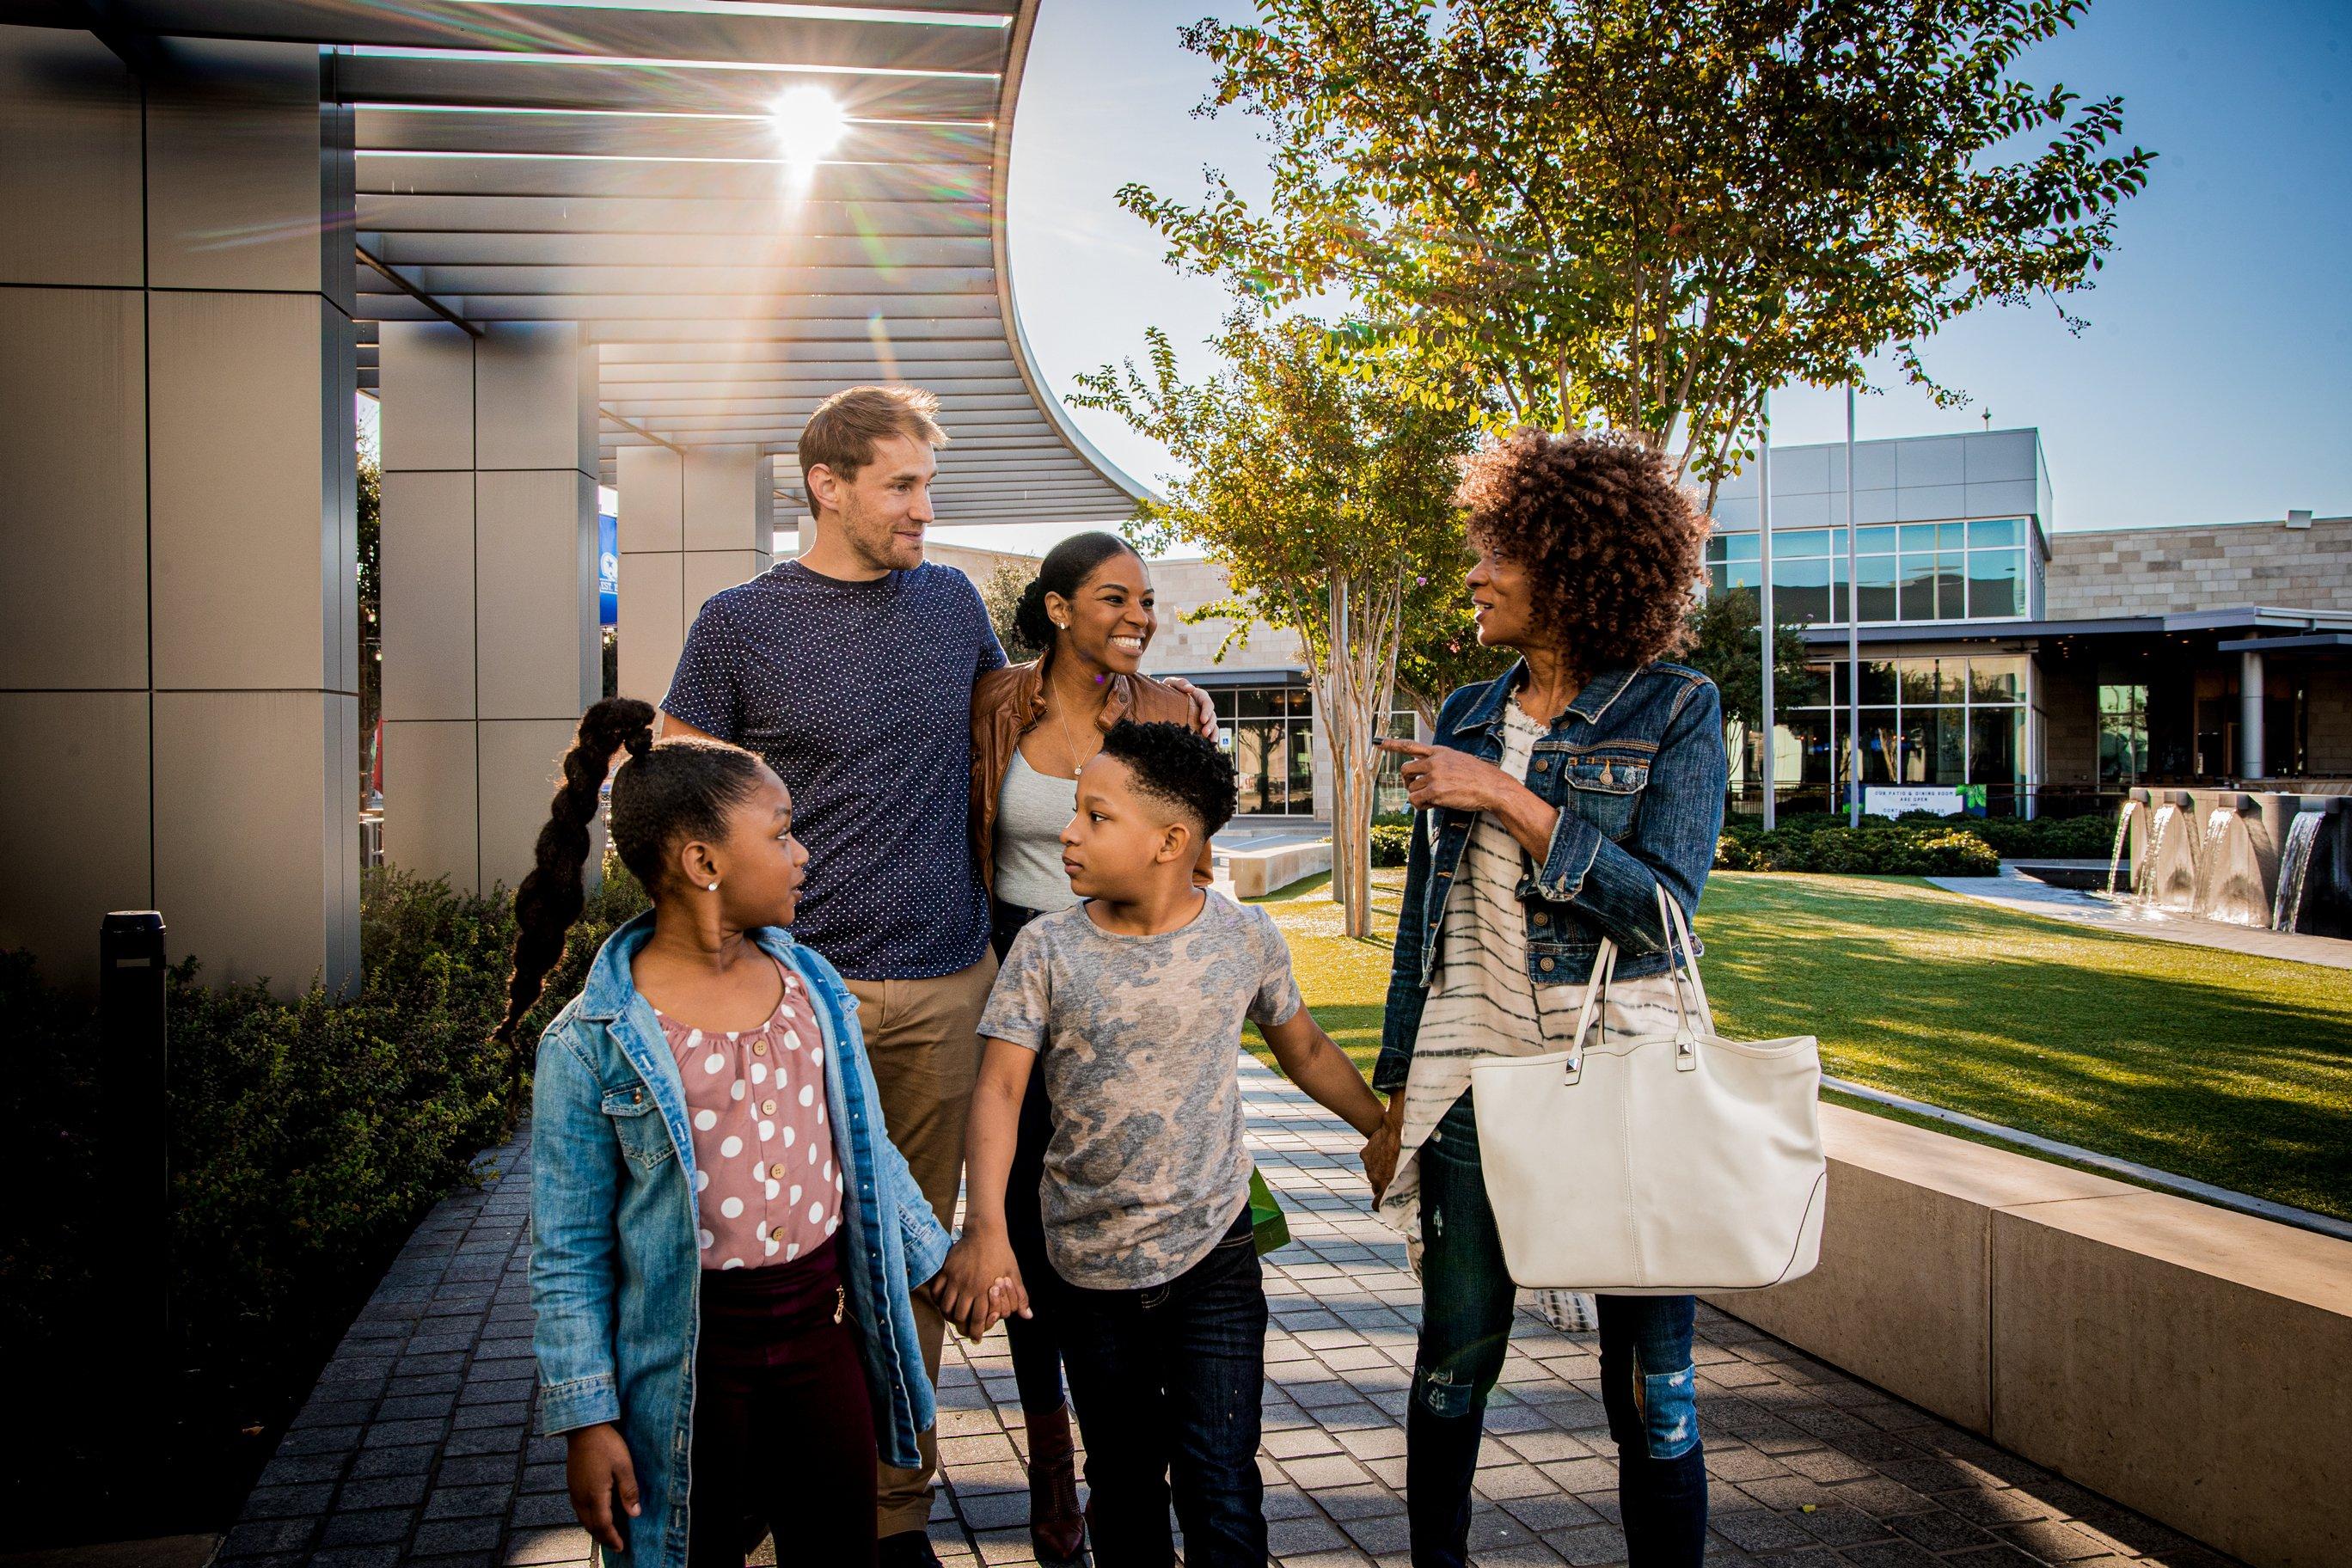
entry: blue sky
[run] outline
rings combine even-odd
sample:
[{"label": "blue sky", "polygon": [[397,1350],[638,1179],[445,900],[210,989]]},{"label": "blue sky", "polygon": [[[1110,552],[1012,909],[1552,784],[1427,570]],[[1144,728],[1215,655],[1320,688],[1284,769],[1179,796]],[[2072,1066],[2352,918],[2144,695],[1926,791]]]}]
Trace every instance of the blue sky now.
[{"label": "blue sky", "polygon": [[[2030,58],[2026,79],[2125,96],[2126,137],[2160,153],[2148,189],[2124,208],[2119,247],[2095,291],[2071,301],[2091,327],[2071,337],[2046,308],[1990,311],[1947,330],[1927,350],[1937,373],[1976,396],[1971,408],[1946,414],[1881,367],[1882,395],[1861,399],[1858,424],[1864,439],[1980,428],[2040,426],[2062,529],[2231,521],[2278,517],[2291,507],[2352,514],[2352,7],[2338,0],[2235,0],[2225,7],[2180,0],[2098,0],[2082,26]],[[1031,50],[1015,131],[1011,206],[1013,270],[1024,327],[1050,390],[1066,394],[1076,373],[1139,350],[1144,327],[1157,323],[1194,350],[1224,308],[1220,289],[1165,267],[1158,236],[1118,207],[1112,193],[1130,178],[1187,198],[1199,193],[1203,164],[1220,166],[1247,190],[1263,189],[1264,150],[1243,118],[1192,119],[1210,72],[1177,43],[1177,28],[1204,14],[1247,15],[1245,8],[1202,0],[1045,0]],[[1777,440],[1788,444],[1843,438],[1843,394],[1799,387],[1776,398]],[[1108,416],[1078,409],[1072,416],[1107,455],[1147,483],[1169,467],[1164,457]],[[1066,529],[952,530],[948,539],[1036,550]]]}]

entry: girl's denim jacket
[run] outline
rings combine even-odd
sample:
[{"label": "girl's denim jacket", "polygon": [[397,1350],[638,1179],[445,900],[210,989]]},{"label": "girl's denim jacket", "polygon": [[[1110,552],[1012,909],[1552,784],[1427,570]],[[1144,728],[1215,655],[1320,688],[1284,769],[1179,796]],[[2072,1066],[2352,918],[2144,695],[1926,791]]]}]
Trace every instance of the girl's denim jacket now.
[{"label": "girl's denim jacket", "polygon": [[[682,1081],[654,1011],[632,983],[631,958],[653,932],[650,912],[624,924],[602,947],[582,994],[555,1017],[540,1042],[533,1097],[531,1284],[541,1433],[550,1436],[600,1422],[617,1422],[626,1440],[641,1494],[641,1516],[622,1520],[631,1548],[604,1561],[678,1568],[685,1563],[699,1273],[692,1142]],[[778,929],[760,929],[751,938],[802,978],[824,1036],[826,1110],[847,1197],[837,1238],[845,1306],[858,1333],[881,1459],[900,1468],[918,1466],[917,1435],[934,1424],[934,1400],[915,1333],[908,1290],[939,1271],[950,1242],[888,1137],[856,1016],[856,1002],[830,963]]]},{"label": "girl's denim jacket", "polygon": [[[1589,681],[1534,747],[1525,783],[1560,815],[1541,866],[1528,858],[1517,891],[1527,909],[1528,979],[1533,985],[1583,982],[1590,977],[1602,935],[1615,939],[1621,952],[1614,973],[1623,979],[1665,973],[1669,962],[1655,897],[1662,887],[1693,914],[1715,853],[1728,780],[1719,696],[1712,681],[1696,669],[1663,662],[1601,674]],[[1440,924],[1477,814],[1447,807],[1416,812],[1374,1089],[1390,1093],[1405,1086],[1426,994],[1441,952]],[[1439,709],[1434,742],[1496,763],[1502,754],[1505,708],[1527,673],[1523,660],[1495,681],[1455,690]]]}]

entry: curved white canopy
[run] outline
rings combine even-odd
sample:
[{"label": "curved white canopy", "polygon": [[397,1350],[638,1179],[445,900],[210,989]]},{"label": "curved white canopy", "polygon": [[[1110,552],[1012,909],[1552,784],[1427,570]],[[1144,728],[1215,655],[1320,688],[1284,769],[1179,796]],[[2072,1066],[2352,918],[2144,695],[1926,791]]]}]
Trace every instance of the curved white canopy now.
[{"label": "curved white canopy", "polygon": [[[936,491],[941,523],[1112,521],[1127,514],[1138,488],[1087,443],[1041,382],[1019,331],[1007,268],[1004,209],[1013,111],[1037,0],[902,0],[892,5],[801,5],[747,0],[112,0],[106,12],[168,52],[173,37],[270,38],[333,46],[335,93],[355,119],[362,385],[374,383],[373,322],[450,313],[469,321],[578,321],[601,349],[605,479],[625,444],[748,444],[789,455],[806,414],[829,392],[861,381],[907,381],[938,393],[950,436]],[[840,140],[812,162],[776,109],[787,92],[805,105],[814,88],[838,107]],[[790,462],[778,465],[780,487],[798,486]]]}]

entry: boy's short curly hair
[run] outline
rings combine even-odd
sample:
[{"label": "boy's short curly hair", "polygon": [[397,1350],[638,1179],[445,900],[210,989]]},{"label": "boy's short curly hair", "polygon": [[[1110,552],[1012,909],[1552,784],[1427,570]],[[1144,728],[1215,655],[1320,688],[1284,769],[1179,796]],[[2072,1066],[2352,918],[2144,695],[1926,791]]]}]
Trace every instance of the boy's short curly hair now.
[{"label": "boy's short curly hair", "polygon": [[1622,436],[1601,433],[1556,434],[1527,428],[1466,458],[1457,497],[1473,542],[1526,568],[1532,574],[1536,619],[1560,642],[1569,666],[1588,675],[1670,657],[1688,646],[1688,618],[1711,522],[1673,480],[1659,455]]},{"label": "boy's short curly hair", "polygon": [[1195,820],[1204,837],[1212,837],[1232,818],[1238,804],[1237,773],[1232,760],[1214,743],[1185,725],[1170,722],[1138,722],[1122,719],[1106,733],[1102,752],[1127,765],[1139,789],[1175,806]]}]

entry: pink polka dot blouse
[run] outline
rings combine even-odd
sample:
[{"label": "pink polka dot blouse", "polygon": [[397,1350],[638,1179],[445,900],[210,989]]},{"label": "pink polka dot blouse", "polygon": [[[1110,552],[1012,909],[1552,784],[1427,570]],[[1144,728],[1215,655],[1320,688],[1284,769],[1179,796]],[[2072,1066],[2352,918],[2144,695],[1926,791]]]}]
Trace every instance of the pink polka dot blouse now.
[{"label": "pink polka dot blouse", "polygon": [[842,1189],[825,1106],[823,1037],[798,977],[782,971],[783,994],[770,1019],[756,1030],[706,1033],[656,1011],[682,1077],[692,1131],[700,1265],[705,1269],[755,1268],[789,1262],[824,1244],[838,1228]]}]

